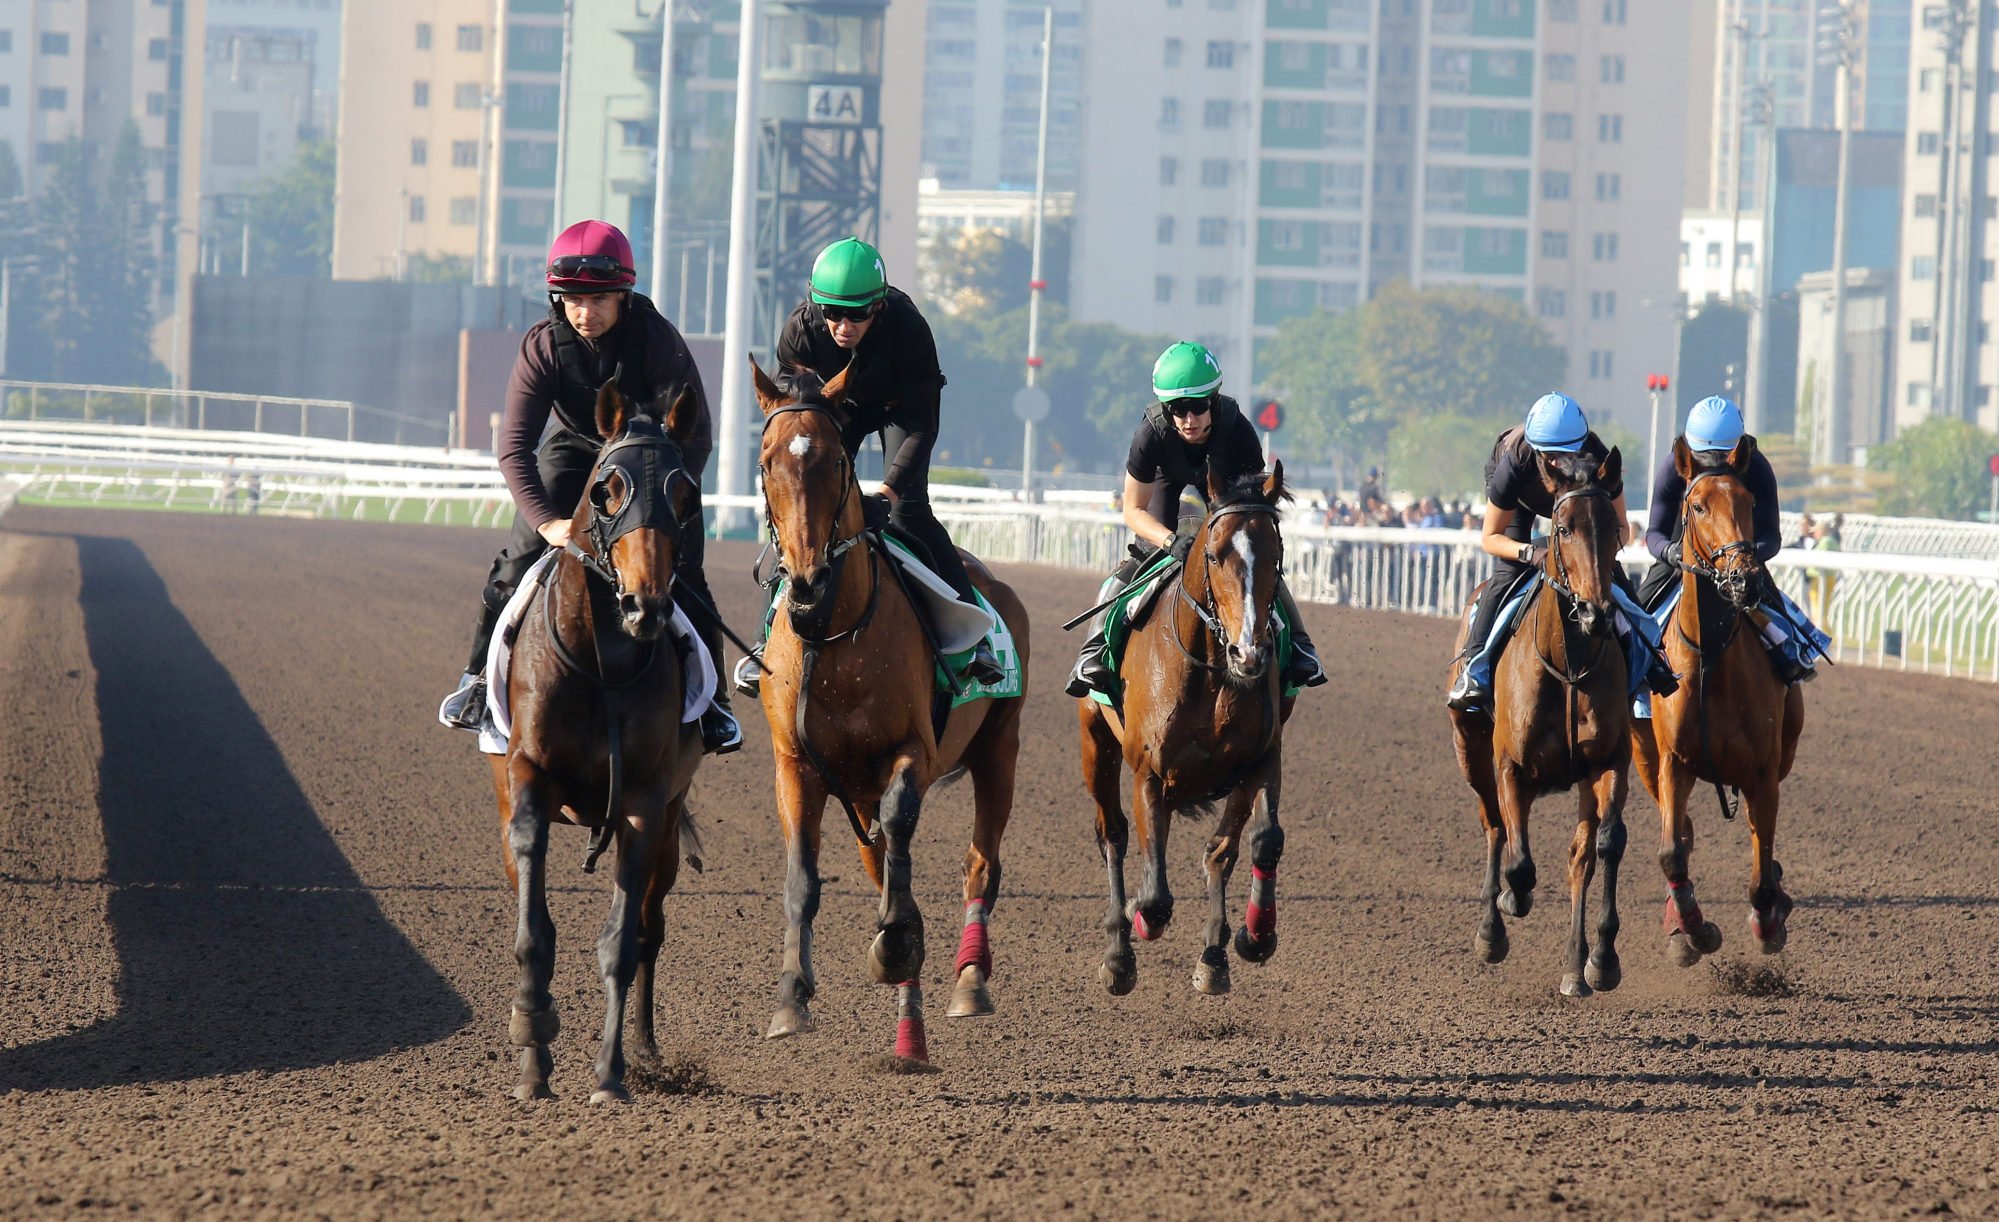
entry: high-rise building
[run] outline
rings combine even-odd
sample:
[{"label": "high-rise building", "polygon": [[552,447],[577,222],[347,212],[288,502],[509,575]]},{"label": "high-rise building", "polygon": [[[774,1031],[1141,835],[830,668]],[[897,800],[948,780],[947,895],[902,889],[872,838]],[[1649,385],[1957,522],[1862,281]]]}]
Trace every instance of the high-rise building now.
[{"label": "high-rise building", "polygon": [[[922,158],[925,178],[935,178],[944,189],[1028,189],[1035,184],[1040,100],[1041,44],[1046,7],[1055,8],[1055,52],[1051,71],[1048,174],[1050,189],[1071,189],[1077,174],[1083,50],[1084,0],[931,0],[928,10],[924,79]],[[1089,20],[1115,22],[1130,17],[1130,6],[1100,3]]]},{"label": "high-rise building", "polygon": [[1676,7],[1619,0],[1411,0],[1266,0],[1256,5],[1183,7],[1138,33],[1126,13],[1090,13],[1088,87],[1071,292],[1076,316],[1200,339],[1218,351],[1237,390],[1255,388],[1254,347],[1288,317],[1358,305],[1389,281],[1476,287],[1527,303],[1569,353],[1570,385],[1587,404],[1639,421],[1639,378],[1669,366],[1684,161],[1657,151],[1683,148],[1689,27]]}]

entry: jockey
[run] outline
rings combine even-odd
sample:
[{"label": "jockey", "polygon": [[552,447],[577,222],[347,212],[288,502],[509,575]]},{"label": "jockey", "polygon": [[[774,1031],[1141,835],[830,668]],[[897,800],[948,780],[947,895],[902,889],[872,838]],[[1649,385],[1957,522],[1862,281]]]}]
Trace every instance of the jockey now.
[{"label": "jockey", "polygon": [[[1642,605],[1657,609],[1667,590],[1676,588],[1682,561],[1683,502],[1687,486],[1669,452],[1655,476],[1645,544],[1656,561],[1639,586]],[[1758,626],[1780,678],[1787,684],[1808,682],[1817,675],[1812,659],[1813,648],[1800,646],[1794,629],[1823,648],[1821,635],[1804,612],[1771,583],[1766,583],[1763,601],[1765,622]],[[1696,471],[1725,467],[1728,456],[1744,435],[1744,421],[1737,404],[1723,397],[1710,396],[1697,403],[1690,413],[1682,436],[1691,452]],[[1742,480],[1752,499],[1753,546],[1759,562],[1768,563],[1782,548],[1778,487],[1773,468],[1760,450],[1753,453]]]},{"label": "jockey", "polygon": [[[1480,548],[1495,559],[1494,573],[1479,590],[1462,654],[1465,663],[1447,697],[1448,707],[1463,712],[1489,707],[1492,666],[1505,637],[1494,639],[1493,626],[1508,597],[1539,572],[1546,542],[1536,543],[1531,532],[1536,518],[1552,515],[1555,497],[1541,478],[1536,453],[1583,454],[1600,466],[1610,452],[1588,424],[1581,405],[1565,394],[1549,393],[1535,402],[1522,426],[1511,427],[1499,436],[1486,468],[1486,503],[1480,540]],[[1646,680],[1651,690],[1664,694],[1676,690],[1679,681],[1655,650]],[[1621,481],[1611,492],[1622,545],[1628,517]],[[1631,594],[1621,563],[1613,564],[1613,578]],[[1621,638],[1631,630],[1623,615],[1617,618]]]},{"label": "jockey", "polygon": [[[1235,400],[1218,392],[1222,379],[1217,361],[1203,344],[1183,341],[1169,346],[1156,361],[1151,378],[1155,401],[1146,409],[1129,451],[1121,501],[1123,519],[1137,537],[1131,556],[1114,571],[1099,596],[1107,600],[1123,589],[1159,551],[1169,550],[1184,561],[1195,535],[1176,531],[1182,494],[1189,488],[1205,498],[1211,472],[1221,483],[1266,469],[1258,434]],[[1277,593],[1292,634],[1292,658],[1281,679],[1290,687],[1318,686],[1327,680],[1293,597],[1280,574]],[[1081,698],[1094,690],[1110,694],[1117,678],[1104,659],[1107,612],[1097,615],[1066,689],[1069,695]]]},{"label": "jockey", "polygon": [[[637,408],[662,417],[683,388],[693,391],[699,420],[681,453],[697,487],[677,554],[675,584],[691,589],[705,604],[690,615],[718,670],[722,661],[720,629],[709,612],[713,605],[703,571],[704,540],[698,496],[699,479],[713,446],[711,419],[700,374],[680,333],[645,296],[636,292],[632,250],[625,234],[607,222],[589,219],[566,228],[551,246],[546,274],[551,314],[526,332],[510,378],[495,452],[517,510],[511,538],[489,571],[467,671],[439,711],[444,725],[477,730],[485,714],[487,652],[499,615],[525,573],[546,550],[569,542],[571,519],[602,444],[595,422],[595,403],[600,385],[613,379]],[[714,706],[701,718],[706,750],[725,754],[741,746],[741,733],[718,682]]]},{"label": "jockey", "polygon": [[[941,391],[946,382],[929,325],[908,295],[888,285],[879,250],[853,236],[827,246],[817,257],[810,276],[808,299],[797,306],[784,324],[776,349],[778,363],[787,371],[810,371],[827,380],[847,371],[842,438],[851,460],[867,433],[881,432],[886,470],[878,494],[887,500],[892,525],[924,546],[930,567],[968,604],[979,604],[958,549],[930,510],[928,488],[931,451],[939,433]],[[968,677],[981,684],[997,684],[1006,678],[989,639],[981,638],[967,667]],[[746,664],[737,667],[737,688],[751,695],[757,690],[756,667]]]}]

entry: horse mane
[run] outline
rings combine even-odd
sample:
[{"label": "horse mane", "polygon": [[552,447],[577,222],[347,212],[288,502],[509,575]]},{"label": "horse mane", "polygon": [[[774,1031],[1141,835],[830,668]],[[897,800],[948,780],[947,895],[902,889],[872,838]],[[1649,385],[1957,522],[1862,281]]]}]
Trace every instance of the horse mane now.
[{"label": "horse mane", "polygon": [[1559,492],[1587,486],[1594,482],[1597,470],[1602,460],[1583,449],[1575,452],[1541,452],[1541,457],[1548,471],[1564,482],[1565,486],[1552,490]]},{"label": "horse mane", "polygon": [[[1253,501],[1261,502],[1265,500],[1263,489],[1269,473],[1262,471],[1255,471],[1236,476],[1224,487],[1213,508],[1218,508]],[[1275,502],[1287,502],[1293,500],[1293,494],[1287,485],[1280,484]]]}]

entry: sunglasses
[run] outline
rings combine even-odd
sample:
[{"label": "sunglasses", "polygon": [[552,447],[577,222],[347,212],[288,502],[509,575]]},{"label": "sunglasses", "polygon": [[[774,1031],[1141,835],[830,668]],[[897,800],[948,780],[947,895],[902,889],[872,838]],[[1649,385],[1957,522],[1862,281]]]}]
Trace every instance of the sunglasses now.
[{"label": "sunglasses", "polygon": [[626,277],[635,275],[634,269],[621,265],[614,256],[600,255],[585,256],[562,256],[551,261],[548,269],[551,274],[559,278],[606,282],[610,283],[621,282]]},{"label": "sunglasses", "polygon": [[1184,398],[1170,401],[1163,404],[1165,411],[1174,418],[1190,418],[1207,414],[1212,406],[1208,398]]},{"label": "sunglasses", "polygon": [[821,304],[822,315],[828,322],[864,322],[873,317],[876,311],[876,306],[871,304],[857,307],[849,307],[827,304]]}]

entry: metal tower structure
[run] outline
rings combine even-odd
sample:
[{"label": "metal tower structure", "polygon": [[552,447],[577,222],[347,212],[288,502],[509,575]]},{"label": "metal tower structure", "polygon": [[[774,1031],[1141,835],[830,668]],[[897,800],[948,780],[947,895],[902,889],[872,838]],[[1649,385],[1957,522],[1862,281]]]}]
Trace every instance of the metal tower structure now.
[{"label": "metal tower structure", "polygon": [[872,243],[879,241],[882,127],[879,120],[886,0],[763,0],[764,33],[758,144],[755,347],[770,351],[785,318],[805,294],[812,263],[824,246],[850,234]]}]

